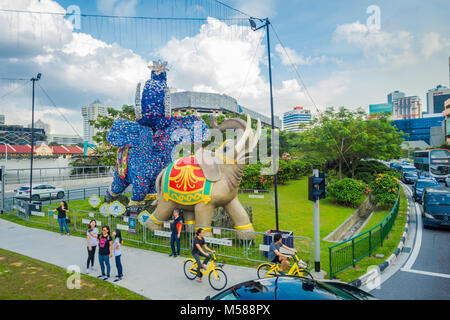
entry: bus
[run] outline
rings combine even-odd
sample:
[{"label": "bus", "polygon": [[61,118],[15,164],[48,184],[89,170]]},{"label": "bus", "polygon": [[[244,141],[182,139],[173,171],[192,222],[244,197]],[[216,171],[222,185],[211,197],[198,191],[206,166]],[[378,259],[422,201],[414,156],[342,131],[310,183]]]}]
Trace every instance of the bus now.
[{"label": "bus", "polygon": [[427,173],[439,181],[444,181],[450,174],[450,151],[446,149],[434,149],[430,150],[422,150],[414,152],[414,166],[416,167],[420,174]]}]

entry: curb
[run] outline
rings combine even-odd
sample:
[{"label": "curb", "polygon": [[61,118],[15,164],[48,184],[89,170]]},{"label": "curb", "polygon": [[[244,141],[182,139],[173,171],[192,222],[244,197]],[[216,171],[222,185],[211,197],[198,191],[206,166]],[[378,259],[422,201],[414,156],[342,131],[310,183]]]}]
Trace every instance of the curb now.
[{"label": "curb", "polygon": [[400,242],[398,246],[394,252],[389,258],[379,265],[357,279],[348,283],[353,286],[358,287],[363,286],[379,277],[383,271],[387,269],[389,265],[391,265],[395,262],[399,255],[402,251],[405,245],[406,240],[409,227],[410,217],[410,208],[408,205],[407,213],[407,217],[403,234]]}]

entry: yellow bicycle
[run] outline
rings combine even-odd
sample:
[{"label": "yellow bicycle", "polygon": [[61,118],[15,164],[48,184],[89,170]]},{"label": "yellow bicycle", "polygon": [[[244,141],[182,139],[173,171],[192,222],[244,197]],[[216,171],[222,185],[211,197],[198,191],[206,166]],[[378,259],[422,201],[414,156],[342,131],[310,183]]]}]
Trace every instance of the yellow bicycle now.
[{"label": "yellow bicycle", "polygon": [[[223,264],[215,264],[216,256],[215,254],[211,254],[211,258],[210,263],[206,271],[201,268],[200,267],[200,271],[204,276],[208,275],[208,279],[209,283],[213,289],[218,290],[222,290],[227,284],[227,278],[226,273],[222,270]],[[186,276],[189,280],[194,280],[197,275],[197,267],[198,269],[197,263],[194,259],[190,258],[184,261],[184,272]]]},{"label": "yellow bicycle", "polygon": [[[266,277],[272,277],[280,275],[280,265],[277,263],[261,263],[257,269],[257,275],[259,279]],[[308,272],[306,263],[304,262],[295,254],[291,256],[293,257],[295,262],[290,269],[286,275],[292,275],[302,277],[309,277],[313,279],[312,275]]]}]

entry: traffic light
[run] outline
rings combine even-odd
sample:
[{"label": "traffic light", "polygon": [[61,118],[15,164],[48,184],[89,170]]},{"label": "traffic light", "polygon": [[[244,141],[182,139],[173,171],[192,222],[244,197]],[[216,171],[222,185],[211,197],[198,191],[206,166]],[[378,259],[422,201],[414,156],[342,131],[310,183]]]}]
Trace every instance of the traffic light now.
[{"label": "traffic light", "polygon": [[326,189],[326,185],[325,180],[326,176],[325,173],[319,173],[318,177],[313,176],[308,178],[308,200],[313,201],[314,201],[326,198],[327,194]]}]

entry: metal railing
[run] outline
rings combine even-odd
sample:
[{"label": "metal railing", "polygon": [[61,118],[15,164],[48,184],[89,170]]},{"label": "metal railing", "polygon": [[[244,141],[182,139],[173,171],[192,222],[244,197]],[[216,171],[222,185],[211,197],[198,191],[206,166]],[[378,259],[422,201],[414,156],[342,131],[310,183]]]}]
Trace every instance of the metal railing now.
[{"label": "metal railing", "polygon": [[[46,183],[69,180],[77,180],[98,178],[107,177],[112,177],[114,173],[114,167],[110,166],[87,166],[83,167],[66,167],[44,168],[33,168],[33,183]],[[22,169],[6,169],[5,184],[14,184],[29,183],[30,175],[30,168],[24,168]]]},{"label": "metal railing", "polygon": [[[192,249],[196,230],[201,227],[206,228],[211,228],[211,232],[206,235],[205,240],[209,247],[217,251],[217,255],[226,258],[230,258],[239,261],[268,262],[269,261],[265,254],[267,247],[264,243],[271,240],[273,234],[267,234],[255,232],[245,232],[233,229],[218,227],[209,227],[198,225],[183,225],[182,232],[180,239],[181,251],[188,254]],[[95,219],[99,227],[108,225],[112,231],[116,229],[122,230],[122,236],[125,241],[130,241],[140,245],[148,245],[151,249],[156,248],[163,249],[163,251],[170,252],[170,246],[171,224],[169,221],[159,221],[161,225],[157,230],[151,230],[147,226],[137,222],[135,228],[135,232],[130,232],[128,224],[129,217],[122,215],[117,216],[109,215],[105,216],[99,212],[69,209],[68,216],[70,220],[68,224],[70,233],[85,235],[91,219]],[[7,214],[16,216],[27,221],[47,225],[49,228],[59,230],[59,225],[56,213],[46,211],[49,209],[55,209],[57,205],[44,205],[41,213],[21,214],[14,205],[7,212]],[[293,245],[298,251],[299,257],[307,263],[309,268],[311,265],[311,240],[306,237],[295,236],[291,235]]]},{"label": "metal railing", "polygon": [[367,231],[349,239],[329,247],[330,280],[335,274],[350,266],[355,267],[355,264],[367,256],[370,256],[375,249],[382,245],[392,228],[396,219],[399,210],[400,200],[400,188],[398,194],[395,204],[386,217],[378,224]]}]

